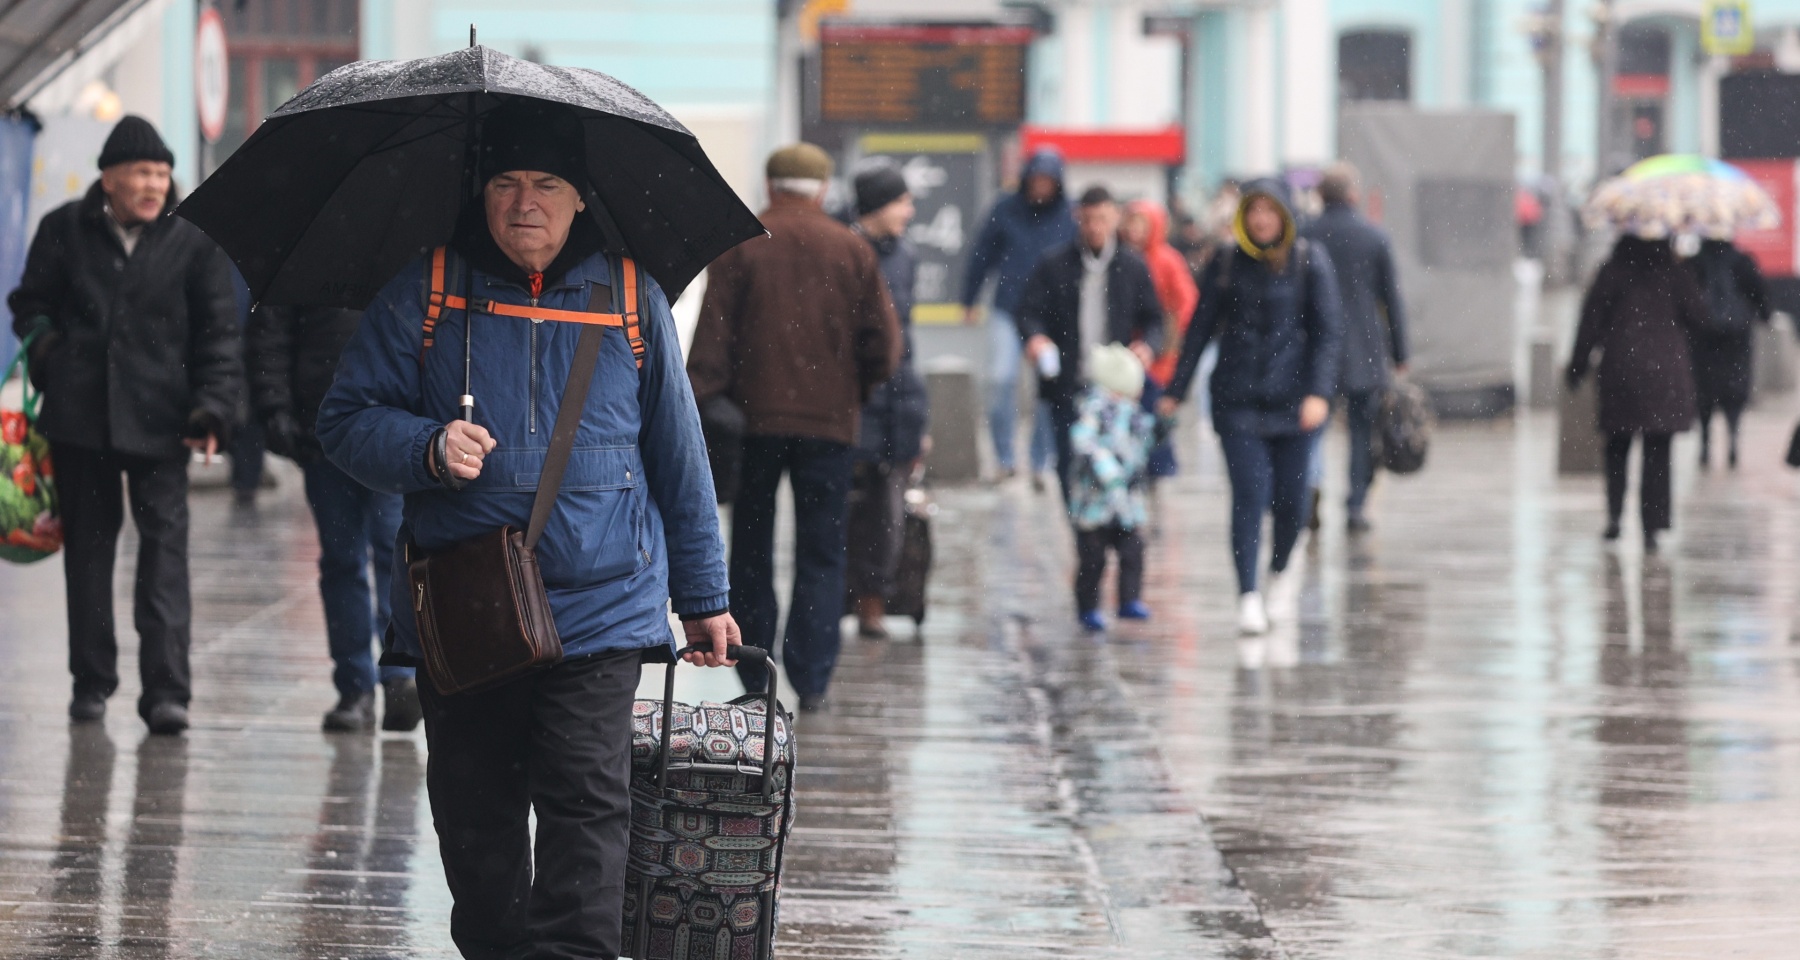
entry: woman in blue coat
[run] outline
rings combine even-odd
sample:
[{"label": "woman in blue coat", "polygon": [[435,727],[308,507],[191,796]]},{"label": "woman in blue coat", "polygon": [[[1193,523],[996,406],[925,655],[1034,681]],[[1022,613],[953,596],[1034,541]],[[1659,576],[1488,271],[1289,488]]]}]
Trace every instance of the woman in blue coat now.
[{"label": "woman in blue coat", "polygon": [[[680,616],[689,640],[709,648],[689,661],[722,666],[739,634],[729,614],[723,546],[698,418],[665,295],[646,277],[639,298],[646,346],[641,370],[623,334],[607,329],[558,498],[536,551],[565,660],[491,689],[448,695],[419,684],[431,759],[428,789],[453,905],[451,934],[464,956],[618,956],[630,805],[631,707],[645,651],[672,646],[668,610]],[[582,325],[450,310],[437,322],[432,346],[424,338],[427,260],[419,260],[388,283],[365,313],[319,411],[317,436],[331,461],[371,489],[405,495],[399,543],[430,552],[506,525],[525,528]],[[599,288],[617,283],[583,196],[587,191],[580,122],[558,106],[504,106],[484,123],[481,202],[470,205],[451,245],[451,292],[501,303],[571,312],[588,310]],[[397,549],[391,629],[383,662],[418,665],[421,655],[403,563],[406,549]],[[461,418],[465,338],[471,346],[474,423]],[[535,855],[527,820],[536,812]]]},{"label": "woman in blue coat", "polygon": [[[1285,572],[1309,511],[1307,471],[1312,439],[1325,422],[1341,364],[1341,304],[1329,258],[1323,248],[1298,239],[1285,185],[1271,179],[1246,184],[1234,221],[1235,248],[1213,258],[1202,276],[1200,304],[1187,330],[1177,368],[1159,408],[1167,415],[1187,396],[1204,349],[1217,337],[1220,344],[1218,363],[1211,377],[1212,418],[1223,449],[1232,490],[1231,540],[1239,588],[1239,628],[1246,636],[1267,632],[1271,614],[1290,618],[1296,613],[1299,582]],[[1258,580],[1262,521],[1272,511],[1274,521],[1269,583],[1265,592]]]}]

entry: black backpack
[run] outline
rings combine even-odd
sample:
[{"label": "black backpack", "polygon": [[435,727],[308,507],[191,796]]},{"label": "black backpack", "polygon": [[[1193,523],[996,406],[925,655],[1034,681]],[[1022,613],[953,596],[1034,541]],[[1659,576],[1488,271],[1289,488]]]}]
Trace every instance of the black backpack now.
[{"label": "black backpack", "polygon": [[1743,296],[1737,285],[1735,272],[1730,262],[1718,259],[1702,260],[1703,293],[1707,308],[1703,330],[1708,333],[1741,335],[1750,332],[1754,320],[1753,309]]},{"label": "black backpack", "polygon": [[1395,381],[1383,392],[1371,441],[1376,462],[1384,469],[1395,474],[1415,473],[1425,465],[1435,418],[1427,396],[1420,387],[1405,381]]}]

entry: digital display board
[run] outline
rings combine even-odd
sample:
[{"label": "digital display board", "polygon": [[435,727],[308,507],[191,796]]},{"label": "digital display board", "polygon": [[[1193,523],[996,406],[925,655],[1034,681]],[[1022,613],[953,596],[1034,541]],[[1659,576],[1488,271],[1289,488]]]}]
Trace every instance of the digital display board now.
[{"label": "digital display board", "polygon": [[838,123],[950,126],[1006,126],[1024,122],[1027,45],[1035,35],[1029,28],[998,26],[905,26],[826,24],[821,29],[821,120]]}]

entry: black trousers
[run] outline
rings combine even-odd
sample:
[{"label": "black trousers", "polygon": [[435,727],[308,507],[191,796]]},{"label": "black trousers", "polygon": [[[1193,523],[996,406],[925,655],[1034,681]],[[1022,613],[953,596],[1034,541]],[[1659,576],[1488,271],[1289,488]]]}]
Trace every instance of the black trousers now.
[{"label": "black trousers", "polygon": [[52,450],[64,527],[64,559],[69,637],[69,665],[76,695],[110,696],[118,687],[116,626],[113,605],[113,576],[127,493],[140,540],[134,591],[134,625],[139,635],[140,716],[160,702],[189,703],[190,693],[191,596],[188,563],[189,522],[187,457],[149,458],[54,443]]},{"label": "black trousers", "polygon": [[[848,499],[852,480],[852,449],[847,445],[823,439],[780,436],[749,436],[744,439],[741,487],[732,512],[732,537],[729,563],[731,611],[741,628],[743,643],[774,650],[780,613],[774,578],[776,501],[782,475],[788,475],[794,502],[794,558],[792,592],[779,657],[795,694],[806,698],[825,694],[841,649],[840,623],[844,610]],[[747,689],[760,692],[768,685],[764,664],[740,663],[737,670]]]},{"label": "black trousers", "polygon": [[854,464],[854,482],[849,497],[847,581],[848,593],[855,598],[878,597],[885,599],[891,595],[901,554],[907,476],[899,465],[860,460]]},{"label": "black trousers", "polygon": [[1102,581],[1106,567],[1108,549],[1115,551],[1118,557],[1118,602],[1121,607],[1141,598],[1144,569],[1145,544],[1138,531],[1113,524],[1092,530],[1076,529],[1076,540],[1078,560],[1075,590],[1078,612],[1098,610]]},{"label": "black trousers", "polygon": [[1073,453],[1070,436],[1070,432],[1078,417],[1076,398],[1072,395],[1066,396],[1058,394],[1047,398],[1055,447],[1056,470],[1065,507],[1069,504]]},{"label": "black trousers", "polygon": [[[425,681],[419,684],[428,744],[427,788],[452,901],[451,934],[467,960],[614,960],[619,956],[630,809],[631,710],[640,671],[640,650],[583,657],[490,690],[445,697]],[[535,852],[529,834],[528,815],[535,810],[537,820]]]},{"label": "black trousers", "polygon": [[[1666,433],[1652,434],[1643,434],[1639,497],[1643,530],[1654,533],[1669,529],[1672,523],[1671,460],[1672,435]],[[1608,433],[1605,448],[1606,491],[1609,522],[1616,525],[1622,516],[1626,492],[1629,456],[1635,433]]]}]

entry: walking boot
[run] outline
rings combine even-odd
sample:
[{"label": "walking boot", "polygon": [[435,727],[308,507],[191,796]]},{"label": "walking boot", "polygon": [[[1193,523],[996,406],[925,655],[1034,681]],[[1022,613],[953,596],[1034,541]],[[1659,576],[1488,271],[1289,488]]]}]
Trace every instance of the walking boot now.
[{"label": "walking boot", "polygon": [[106,712],[106,698],[94,693],[76,693],[72,699],[68,709],[69,717],[73,723],[91,723],[103,720]]},{"label": "walking boot", "polygon": [[372,731],[375,726],[375,698],[373,689],[359,693],[343,695],[338,704],[324,715],[322,729],[327,732],[359,732]]},{"label": "walking boot", "polygon": [[1316,533],[1320,531],[1322,522],[1320,512],[1322,501],[1321,489],[1315,487],[1310,490],[1310,510],[1307,527],[1310,532]]},{"label": "walking boot", "polygon": [[173,736],[185,732],[189,726],[188,710],[185,706],[174,702],[162,702],[154,705],[147,711],[144,718],[151,733],[157,735]]},{"label": "walking boot", "polygon": [[396,732],[406,732],[414,730],[422,720],[422,708],[415,679],[410,677],[400,677],[382,681],[384,706],[381,730]]},{"label": "walking boot", "polygon": [[889,638],[889,633],[884,624],[885,610],[885,602],[881,596],[862,596],[857,598],[855,603],[859,637],[869,640],[884,640]]}]

